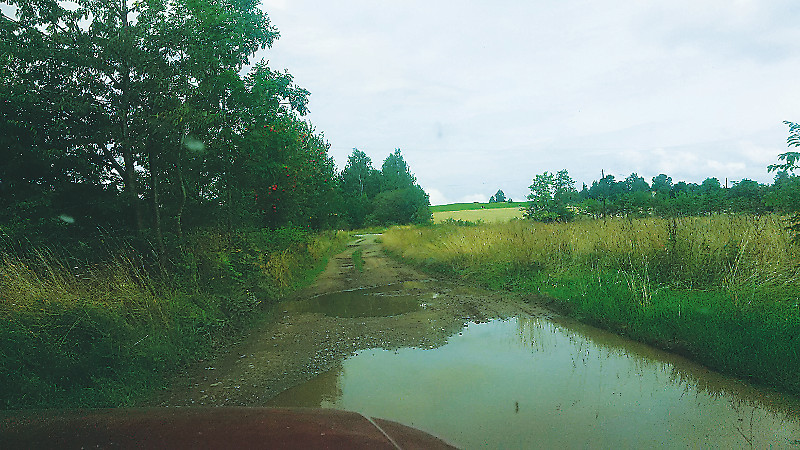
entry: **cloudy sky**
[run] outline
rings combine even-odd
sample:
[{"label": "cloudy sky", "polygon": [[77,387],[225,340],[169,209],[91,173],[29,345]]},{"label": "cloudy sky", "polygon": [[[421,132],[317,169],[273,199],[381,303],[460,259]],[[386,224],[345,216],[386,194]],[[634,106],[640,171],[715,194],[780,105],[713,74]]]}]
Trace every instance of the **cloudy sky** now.
[{"label": "cloudy sky", "polygon": [[377,168],[393,149],[399,148],[434,204],[488,199],[498,188],[514,199],[524,200],[534,174],[567,168],[579,186],[600,178],[601,169],[621,179],[634,171],[647,179],[664,172],[676,181],[699,182],[708,177],[734,181],[746,178],[767,182],[773,178],[765,170],[786,147],[787,128],[783,120],[800,121],[800,4],[795,0],[657,0],[634,2],[625,0],[493,1],[344,0],[328,3],[314,0],[263,0],[263,6],[282,35],[272,48],[259,54],[275,69],[289,69],[298,84],[312,92],[309,119],[327,138],[340,169],[354,147],[368,153]]}]

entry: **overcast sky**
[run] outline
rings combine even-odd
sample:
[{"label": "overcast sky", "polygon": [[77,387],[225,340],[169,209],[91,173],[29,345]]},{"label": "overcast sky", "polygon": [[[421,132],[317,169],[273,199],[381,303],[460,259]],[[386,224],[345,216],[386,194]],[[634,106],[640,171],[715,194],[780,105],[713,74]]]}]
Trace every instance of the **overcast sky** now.
[{"label": "overcast sky", "polygon": [[534,174],[567,169],[580,186],[600,178],[601,169],[622,179],[634,171],[647,179],[664,172],[676,181],[700,182],[707,177],[772,181],[765,168],[787,149],[785,120],[800,121],[800,3],[796,0],[664,0],[639,2],[584,0],[534,1],[502,0],[483,1],[263,0],[263,6],[282,36],[271,49],[259,54],[275,69],[288,69],[299,85],[311,91],[309,120],[326,136],[340,170],[354,146],[370,155],[377,169],[392,149],[399,148],[433,204],[486,200],[499,188],[514,199],[523,200]]}]

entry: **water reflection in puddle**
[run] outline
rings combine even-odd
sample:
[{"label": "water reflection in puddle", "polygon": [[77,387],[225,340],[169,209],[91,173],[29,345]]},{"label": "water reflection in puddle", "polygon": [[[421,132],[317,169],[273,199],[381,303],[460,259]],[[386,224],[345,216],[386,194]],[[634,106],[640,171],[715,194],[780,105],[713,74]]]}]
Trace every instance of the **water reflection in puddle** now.
[{"label": "water reflection in puddle", "polygon": [[291,307],[295,312],[307,312],[320,313],[328,316],[345,318],[364,317],[387,317],[417,311],[422,307],[419,295],[408,294],[401,290],[401,286],[388,285],[375,288],[336,292],[315,297],[294,303]]},{"label": "water reflection in puddle", "polygon": [[273,399],[273,406],[327,407],[358,411],[367,415],[398,421],[434,433],[462,447],[520,448],[543,447],[709,447],[734,448],[747,447],[800,448],[800,401],[764,391],[720,375],[680,358],[593,328],[569,322],[556,323],[538,318],[516,318],[469,325],[438,349],[367,350],[344,361],[341,366],[284,393]]}]

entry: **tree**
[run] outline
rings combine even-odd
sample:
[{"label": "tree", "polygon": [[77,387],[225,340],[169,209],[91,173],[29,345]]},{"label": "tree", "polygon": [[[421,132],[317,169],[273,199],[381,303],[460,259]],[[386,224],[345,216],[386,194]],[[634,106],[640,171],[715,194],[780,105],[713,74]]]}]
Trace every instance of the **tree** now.
[{"label": "tree", "polygon": [[363,152],[354,148],[343,171],[339,176],[344,208],[344,212],[351,227],[359,228],[364,226],[366,218],[372,211],[372,201],[381,189],[381,173],[373,167],[371,159]]},{"label": "tree", "polygon": [[[787,152],[779,155],[778,159],[785,162],[778,164],[773,164],[768,166],[768,172],[779,171],[783,171],[794,172],[800,165],[800,152]],[[790,147],[800,147],[800,123],[795,123],[787,121],[783,123],[789,126],[789,136],[787,139],[787,145]]]},{"label": "tree", "polygon": [[614,176],[609,174],[597,181],[593,181],[591,186],[588,191],[590,198],[603,201],[614,201],[620,194],[624,192],[624,182],[617,182]]},{"label": "tree", "polygon": [[575,188],[575,182],[569,175],[567,170],[563,169],[556,173],[554,181],[554,187],[553,197],[559,207],[563,207],[577,200],[577,191]]},{"label": "tree", "polygon": [[574,186],[574,182],[568,174],[567,170],[562,170],[554,174],[546,172],[535,176],[529,188],[531,192],[527,197],[530,202],[528,207],[524,214],[526,218],[542,222],[563,221],[570,221],[575,214],[567,206],[577,199],[577,192]]},{"label": "tree", "polygon": [[490,203],[498,202],[499,203],[506,202],[506,198],[504,193],[502,190],[498,190],[490,199]]},{"label": "tree", "polygon": [[[321,227],[330,220],[336,173],[324,138],[300,118],[307,112],[308,91],[295,85],[290,74],[272,70],[262,61],[243,71],[255,51],[270,46],[279,35],[255,2],[232,0],[119,0],[62,2],[47,0],[10,0],[5,3],[19,7],[15,17],[0,16],[0,97],[1,144],[9,148],[10,158],[0,158],[1,191],[15,191],[1,200],[10,220],[21,228],[65,227],[56,217],[63,212],[75,217],[75,224],[88,223],[87,230],[113,225],[154,235],[162,250],[162,228],[181,235],[184,227],[226,224],[228,228],[253,225]],[[24,165],[32,169],[20,172],[17,168]]]},{"label": "tree", "polygon": [[400,149],[396,149],[383,162],[381,170],[382,190],[387,191],[391,190],[408,188],[412,186],[416,183],[416,178],[411,174],[410,170],[401,153]]},{"label": "tree", "polygon": [[381,173],[373,167],[371,159],[364,152],[354,148],[348,159],[347,163],[340,176],[341,180],[341,187],[345,195],[351,197],[360,197],[364,196],[368,199],[373,199],[381,189]]},{"label": "tree", "polygon": [[[797,183],[792,183],[783,185],[783,191],[781,196],[784,200],[782,209],[786,212],[791,214],[790,224],[788,228],[794,233],[793,242],[800,244],[800,200],[797,195],[798,192]],[[787,152],[779,155],[778,159],[784,163],[775,164],[768,166],[768,172],[779,171],[786,171],[792,173],[800,167],[800,152]],[[784,122],[789,128],[789,136],[787,140],[788,147],[800,147],[800,124],[786,121]]]},{"label": "tree", "polygon": [[704,213],[709,214],[723,211],[725,202],[725,191],[720,182],[717,178],[709,177],[702,182],[699,188],[702,204],[701,208]]},{"label": "tree", "polygon": [[367,225],[379,225],[421,223],[428,223],[431,219],[429,195],[418,185],[399,149],[395,149],[384,161],[380,171],[374,169],[370,158],[363,152],[354,148],[346,165],[338,177],[344,212],[350,227],[357,228]]},{"label": "tree", "polygon": [[764,212],[765,208],[764,196],[765,192],[765,187],[757,182],[748,179],[744,179],[733,184],[728,193],[729,203],[733,211],[738,212],[742,212],[754,214],[759,214]]},{"label": "tree", "polygon": [[592,182],[592,186],[588,189],[588,196],[594,202],[590,202],[590,210],[594,215],[605,216],[616,212],[616,200],[625,192],[624,181],[617,182],[614,176],[609,174],[597,181]]},{"label": "tree", "polygon": [[652,178],[651,190],[657,195],[661,196],[665,196],[669,195],[672,189],[672,178],[664,174],[660,174],[657,176]]},{"label": "tree", "polygon": [[650,187],[645,180],[636,173],[631,173],[624,181],[625,190],[630,193],[639,192],[649,191]]},{"label": "tree", "polygon": [[415,185],[410,187],[381,192],[375,197],[372,212],[367,219],[367,223],[375,225],[408,224],[412,223],[421,224],[430,222],[431,216],[429,205],[429,197],[420,186]]},{"label": "tree", "polygon": [[393,224],[426,223],[431,220],[430,203],[428,194],[416,183],[416,179],[411,172],[401,153],[400,149],[396,149],[383,162],[381,170],[381,192],[376,196],[373,206],[373,211],[367,221],[376,224]]}]

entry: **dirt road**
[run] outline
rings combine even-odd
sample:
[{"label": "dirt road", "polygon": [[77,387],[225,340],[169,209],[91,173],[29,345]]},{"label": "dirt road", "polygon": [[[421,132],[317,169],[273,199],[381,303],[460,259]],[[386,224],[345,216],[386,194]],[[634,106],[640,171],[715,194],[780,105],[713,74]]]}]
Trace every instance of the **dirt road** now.
[{"label": "dirt road", "polygon": [[[523,302],[512,296],[488,292],[449,281],[439,281],[387,257],[381,250],[379,235],[363,235],[356,238],[345,251],[332,258],[325,270],[312,285],[300,291],[278,306],[276,319],[254,329],[246,339],[229,347],[214,360],[202,361],[177,378],[172,389],[153,402],[151,406],[262,406],[279,393],[330,369],[356,351],[371,348],[394,349],[404,347],[433,348],[444,344],[449,336],[459,331],[466,322],[508,317],[522,312],[532,315],[550,315],[546,309]],[[398,298],[413,298],[416,308],[389,316],[357,315],[350,317],[326,314],[308,306],[330,294],[344,292],[358,301],[360,292],[374,292],[369,301],[392,301]],[[363,270],[353,265],[353,253],[360,249],[363,259]]]}]

